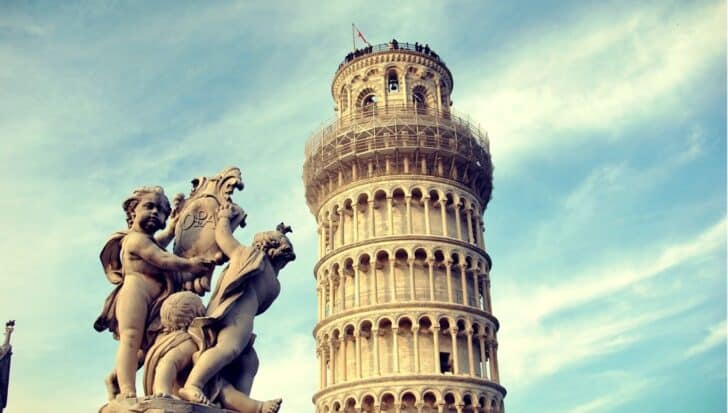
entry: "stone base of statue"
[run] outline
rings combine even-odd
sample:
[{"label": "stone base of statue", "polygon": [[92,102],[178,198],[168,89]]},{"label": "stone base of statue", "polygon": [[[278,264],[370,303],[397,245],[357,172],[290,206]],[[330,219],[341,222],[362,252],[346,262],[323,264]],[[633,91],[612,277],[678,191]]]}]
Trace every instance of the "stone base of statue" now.
[{"label": "stone base of statue", "polygon": [[141,398],[133,398],[109,402],[100,408],[99,413],[235,413],[229,410],[170,398],[152,397],[143,397]]}]

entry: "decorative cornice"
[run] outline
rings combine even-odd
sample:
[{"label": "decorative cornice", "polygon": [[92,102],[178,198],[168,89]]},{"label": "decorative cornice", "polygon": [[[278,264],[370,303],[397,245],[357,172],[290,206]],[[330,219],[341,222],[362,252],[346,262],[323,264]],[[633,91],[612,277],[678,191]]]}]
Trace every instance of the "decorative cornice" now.
[{"label": "decorative cornice", "polygon": [[346,310],[326,318],[318,322],[312,333],[315,338],[322,328],[340,321],[360,314],[362,315],[371,312],[385,312],[396,309],[399,312],[405,312],[410,311],[418,313],[424,313],[426,309],[460,311],[478,317],[489,320],[495,327],[495,332],[499,331],[499,322],[497,318],[491,314],[476,307],[455,303],[451,303],[427,300],[429,301],[413,301],[386,303],[361,306]]},{"label": "decorative cornice", "polygon": [[448,90],[452,91],[454,84],[453,77],[448,67],[442,62],[417,52],[400,49],[375,52],[353,60],[345,64],[339,69],[335,75],[331,85],[331,94],[334,100],[336,100],[336,92],[340,89],[345,79],[359,71],[375,65],[391,63],[419,64],[437,72],[442,79],[446,79],[446,85]]},{"label": "decorative cornice", "polygon": [[480,196],[473,191],[473,189],[457,181],[450,178],[438,177],[430,175],[414,174],[392,174],[366,178],[360,178],[331,191],[326,196],[327,200],[320,203],[314,215],[316,217],[320,214],[321,210],[327,202],[343,193],[358,187],[370,185],[382,182],[386,182],[398,180],[404,180],[413,181],[417,183],[425,182],[429,182],[438,184],[449,185],[471,194],[475,200],[477,200],[479,209],[484,212],[485,208],[483,207],[484,203]]},{"label": "decorative cornice", "polygon": [[342,383],[337,383],[315,393],[313,399],[315,404],[319,399],[342,390],[354,390],[360,387],[367,389],[379,384],[385,385],[389,385],[395,382],[409,388],[420,383],[424,385],[431,386],[441,383],[443,388],[457,384],[468,384],[480,387],[489,388],[505,397],[507,393],[506,389],[499,384],[486,379],[464,375],[424,374],[406,374],[372,377],[352,380]]},{"label": "decorative cornice", "polygon": [[385,235],[349,244],[335,249],[320,258],[314,267],[313,272],[314,278],[317,278],[316,274],[321,266],[328,260],[340,254],[342,254],[350,250],[371,245],[384,244],[388,244],[393,242],[406,241],[423,241],[436,242],[442,245],[455,245],[472,251],[477,254],[480,254],[486,261],[491,262],[486,251],[476,245],[454,238],[437,235],[415,234],[410,234],[406,235]]}]

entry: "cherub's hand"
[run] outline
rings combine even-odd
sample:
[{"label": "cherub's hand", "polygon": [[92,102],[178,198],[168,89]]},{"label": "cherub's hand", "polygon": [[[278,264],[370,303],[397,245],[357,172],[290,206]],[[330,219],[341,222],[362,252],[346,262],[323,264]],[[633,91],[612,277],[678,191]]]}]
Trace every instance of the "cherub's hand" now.
[{"label": "cherub's hand", "polygon": [[247,217],[247,215],[242,208],[233,202],[229,202],[220,206],[218,210],[218,221],[225,220],[231,223],[231,225],[233,228],[239,225],[242,229],[246,225],[245,221]]},{"label": "cherub's hand", "polygon": [[190,259],[192,268],[191,267],[191,272],[198,274],[201,273],[207,273],[215,267],[215,261],[210,259],[199,257],[193,257]]},{"label": "cherub's hand", "polygon": [[222,205],[218,208],[218,221],[225,219],[232,221],[236,215],[237,211],[233,203],[229,202]]},{"label": "cherub's hand", "polygon": [[179,193],[174,196],[173,200],[173,204],[171,213],[169,217],[170,223],[176,225],[176,224],[180,217],[180,213],[183,206],[186,200],[183,194]]}]

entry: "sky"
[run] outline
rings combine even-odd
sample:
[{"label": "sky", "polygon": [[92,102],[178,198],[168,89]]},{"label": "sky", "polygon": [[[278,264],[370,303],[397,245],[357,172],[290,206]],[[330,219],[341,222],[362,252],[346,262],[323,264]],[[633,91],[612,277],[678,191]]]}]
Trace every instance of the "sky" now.
[{"label": "sky", "polygon": [[500,319],[499,361],[502,384],[507,388],[506,409],[513,412],[724,412],[726,408],[726,4],[720,1],[606,1],[516,2],[461,1],[233,2],[19,2],[3,0],[0,4],[0,206],[4,219],[0,242],[0,319],[17,319],[7,413],[93,411],[106,401],[103,379],[112,366],[117,342],[91,328],[111,287],[104,276],[97,257],[109,234],[126,227],[121,203],[138,185],[162,185],[169,194],[189,191],[191,178],[214,174],[231,164],[241,167],[246,188],[233,197],[248,212],[248,226],[236,235],[243,241],[283,220],[293,226],[297,260],[281,272],[283,291],[273,306],[256,320],[256,347],[262,363],[251,396],[259,398],[284,397],[283,412],[309,411],[318,376],[312,331],[316,317],[314,266],[316,255],[315,221],[305,204],[302,174],[304,144],[310,135],[335,117],[329,84],[339,63],[352,48],[351,25],[354,21],[371,43],[398,41],[428,43],[444,60],[454,75],[453,107],[488,131],[495,170],[493,198],[485,213],[486,245],[494,264],[491,275],[494,314]]}]

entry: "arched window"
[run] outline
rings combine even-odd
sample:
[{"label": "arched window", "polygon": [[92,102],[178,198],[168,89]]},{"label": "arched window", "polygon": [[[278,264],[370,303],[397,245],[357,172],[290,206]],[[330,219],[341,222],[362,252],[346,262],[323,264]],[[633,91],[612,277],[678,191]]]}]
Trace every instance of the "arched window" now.
[{"label": "arched window", "polygon": [[348,94],[346,88],[342,88],[342,89],[339,96],[339,106],[342,113],[348,109]]},{"label": "arched window", "polygon": [[393,69],[388,72],[387,76],[388,82],[388,89],[390,93],[396,93],[399,89],[398,76],[396,70]]},{"label": "arched window", "polygon": [[421,86],[417,86],[413,89],[412,100],[414,108],[418,111],[424,111],[427,107],[427,92],[425,88]]},{"label": "arched window", "polygon": [[376,101],[377,103],[376,97],[373,93],[368,95],[363,98],[362,103],[362,111],[366,114],[373,114],[374,111],[376,107]]},{"label": "arched window", "polygon": [[376,108],[377,102],[377,97],[373,89],[367,88],[359,93],[357,100],[357,106],[364,114],[368,115],[373,114]]}]

